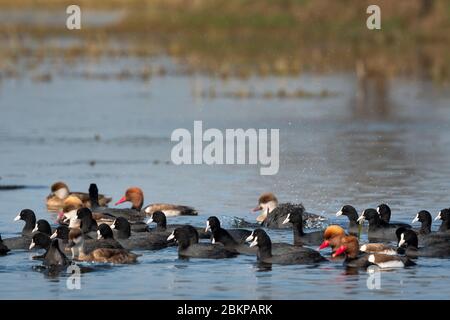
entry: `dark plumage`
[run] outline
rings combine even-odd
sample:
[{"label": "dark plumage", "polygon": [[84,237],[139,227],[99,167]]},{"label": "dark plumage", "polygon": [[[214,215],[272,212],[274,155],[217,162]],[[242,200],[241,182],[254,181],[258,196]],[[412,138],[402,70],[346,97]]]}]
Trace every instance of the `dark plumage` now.
[{"label": "dark plumage", "polygon": [[392,222],[390,221],[391,217],[391,211],[390,207],[386,204],[382,203],[384,204],[381,204],[377,207],[377,211],[379,215],[381,222],[381,224],[385,225],[389,225],[397,228],[401,227],[410,228],[412,227],[408,224],[399,222]]},{"label": "dark plumage", "polygon": [[247,242],[251,242],[250,247],[258,246],[257,258],[258,262],[268,264],[313,264],[321,262],[327,260],[321,256],[319,252],[308,248],[298,247],[297,246],[297,250],[283,254],[277,255],[272,255],[272,243],[269,237],[264,230],[258,228],[253,231],[251,235],[247,238]]},{"label": "dark plumage", "polygon": [[327,220],[323,217],[318,215],[312,214],[305,212],[305,207],[301,204],[293,204],[289,203],[279,204],[277,199],[273,193],[265,193],[260,196],[258,201],[258,205],[252,211],[263,211],[256,219],[263,227],[280,229],[281,228],[288,228],[289,226],[283,224],[283,222],[286,218],[288,214],[293,213],[299,213],[303,215],[304,223],[313,225],[322,220]]},{"label": "dark plumage", "polygon": [[198,234],[197,237],[197,241],[195,242],[193,241],[196,236],[192,234],[197,232],[196,229],[190,226],[183,226],[185,227],[176,228],[172,233],[166,240],[175,240],[178,244],[178,253],[180,257],[185,258],[204,258],[213,259],[230,258],[236,256],[236,253],[226,249],[222,244],[216,244],[198,243]]},{"label": "dark plumage", "polygon": [[52,233],[52,230],[50,225],[49,222],[43,219],[39,219],[41,220],[38,220],[33,231],[34,232],[40,232],[48,235],[49,237]]},{"label": "dark plumage", "polygon": [[336,213],[336,217],[338,217],[342,215],[347,216],[347,217],[349,221],[348,228],[348,232],[352,235],[358,235],[359,231],[358,216],[358,214],[356,210],[353,206],[349,205],[345,205]]},{"label": "dark plumage", "polygon": [[442,220],[442,222],[440,226],[438,231],[441,232],[445,232],[450,231],[450,209],[448,208],[441,210],[435,219],[436,220]]},{"label": "dark plumage", "polygon": [[[165,214],[161,211],[155,211],[152,215],[147,221],[147,224],[151,224],[155,222],[156,226],[154,229],[150,229],[150,231],[166,231],[170,233],[174,231],[177,228],[185,226],[181,224],[171,224],[167,225],[167,219]],[[211,237],[211,233],[207,232],[204,228],[196,228],[198,235],[200,239],[208,239]]]},{"label": "dark plumage", "polygon": [[405,255],[412,258],[423,257],[428,257],[445,258],[450,257],[450,243],[449,239],[443,239],[439,242],[435,242],[425,247],[419,248],[419,241],[417,235],[413,230],[404,229],[400,231],[400,238],[397,246],[406,248]]},{"label": "dark plumage", "polygon": [[358,219],[360,223],[363,223],[366,219],[369,223],[368,236],[370,242],[381,242],[387,240],[392,241],[396,241],[396,236],[395,232],[397,228],[395,225],[385,224],[387,223],[382,223],[377,211],[374,209],[370,208],[366,209]]},{"label": "dark plumage", "polygon": [[20,220],[25,221],[25,225],[22,230],[22,235],[18,237],[8,238],[3,240],[4,245],[5,245],[11,250],[28,249],[31,241],[31,237],[36,224],[36,219],[35,214],[32,210],[28,209],[24,209],[15,217],[14,221],[18,221]]},{"label": "dark plumage", "polygon": [[6,255],[10,250],[3,242],[1,235],[0,236],[0,256]]},{"label": "dark plumage", "polygon": [[286,219],[283,222],[283,224],[287,224],[291,223],[293,228],[294,238],[294,245],[302,246],[303,245],[320,245],[323,241],[323,231],[318,231],[314,232],[304,233],[303,228],[303,220],[302,216],[299,212],[295,212],[287,215]]},{"label": "dark plumage", "polygon": [[120,244],[126,249],[137,249],[156,250],[164,248],[168,246],[167,238],[170,233],[166,231],[156,231],[146,232],[132,233],[130,223],[126,219],[122,217],[118,217],[111,226],[111,228],[117,231],[117,239]]}]

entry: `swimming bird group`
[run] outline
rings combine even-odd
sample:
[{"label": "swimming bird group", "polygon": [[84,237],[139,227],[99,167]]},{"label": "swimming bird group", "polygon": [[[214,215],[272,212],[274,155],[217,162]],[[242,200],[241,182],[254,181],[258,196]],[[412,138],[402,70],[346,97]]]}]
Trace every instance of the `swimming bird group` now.
[{"label": "swimming bird group", "polygon": [[[72,263],[87,262],[122,264],[139,262],[139,255],[132,250],[149,250],[154,251],[169,247],[177,247],[178,255],[181,259],[217,259],[232,258],[238,255],[254,255],[258,263],[264,265],[317,264],[340,260],[348,268],[366,268],[373,264],[383,269],[415,266],[419,257],[450,258],[450,209],[441,210],[435,220],[442,220],[438,231],[432,232],[432,215],[423,209],[414,216],[412,223],[421,222],[421,227],[416,229],[405,223],[391,221],[391,208],[386,204],[380,204],[376,209],[368,208],[359,215],[352,205],[344,205],[335,216],[347,216],[349,222],[347,230],[338,225],[330,225],[323,231],[305,232],[304,228],[327,219],[322,216],[306,212],[302,204],[280,203],[273,193],[262,194],[254,211],[261,211],[254,224],[240,219],[240,228],[224,229],[216,215],[205,218],[205,226],[194,226],[187,224],[167,224],[167,217],[199,214],[192,206],[161,203],[144,205],[144,194],[139,187],[128,188],[116,205],[126,202],[131,202],[131,208],[109,208],[108,204],[112,199],[98,193],[97,184],[91,184],[87,193],[70,191],[66,183],[58,182],[51,186],[51,193],[46,199],[49,211],[57,211],[57,221],[53,226],[45,219],[37,220],[33,209],[23,209],[13,220],[25,222],[20,236],[0,240],[0,255],[6,255],[12,250],[32,250],[41,249],[45,252],[32,258],[41,261],[43,267],[63,269]],[[268,229],[281,229],[292,228],[293,243],[282,243],[272,242],[267,232]],[[360,244],[360,234],[367,230],[369,242]],[[331,248],[330,258],[319,252],[326,248]],[[363,228],[364,221],[368,221],[368,229]]]}]

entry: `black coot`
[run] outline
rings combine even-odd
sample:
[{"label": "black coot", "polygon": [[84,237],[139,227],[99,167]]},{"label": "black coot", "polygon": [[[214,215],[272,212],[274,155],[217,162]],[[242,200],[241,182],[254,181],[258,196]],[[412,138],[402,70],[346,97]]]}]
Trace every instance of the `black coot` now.
[{"label": "black coot", "polygon": [[28,209],[25,209],[20,212],[20,214],[15,217],[14,221],[18,221],[21,220],[25,221],[25,225],[22,230],[22,235],[26,235],[28,236],[32,234],[33,230],[35,227],[36,222],[36,218],[35,214],[32,210]]},{"label": "black coot", "polygon": [[78,210],[76,215],[78,220],[80,221],[80,228],[86,238],[89,239],[89,238],[94,239],[97,237],[97,233],[98,227],[96,220],[94,219],[92,215],[92,211],[88,208],[82,208]]},{"label": "black coot", "polygon": [[418,242],[419,242],[417,235],[413,230],[404,229],[401,232],[399,241],[397,246],[406,248],[405,255],[412,258],[423,257],[427,257],[446,258],[450,256],[450,242],[448,239],[444,239],[440,242],[436,242],[425,247],[419,248]]},{"label": "black coot", "polygon": [[[35,234],[34,234],[32,238],[31,242],[29,246],[29,250],[36,249],[46,249],[46,253],[50,247],[52,241],[48,235],[44,233],[39,232]],[[45,255],[44,253],[43,255],[33,256],[33,259],[44,259]]]},{"label": "black coot", "polygon": [[370,242],[380,242],[388,240],[389,241],[395,241],[397,237],[395,232],[397,228],[395,225],[386,224],[382,222],[379,216],[377,210],[370,208],[366,209],[358,219],[358,222],[362,224],[366,219],[369,223],[368,236]]},{"label": "black coot", "polygon": [[318,231],[314,232],[304,233],[303,228],[303,222],[302,215],[298,212],[294,212],[289,214],[288,214],[286,218],[282,223],[285,224],[291,223],[293,227],[294,239],[294,245],[302,246],[303,245],[320,245],[323,241],[323,231]]},{"label": "black coot", "polygon": [[247,238],[247,242],[251,242],[250,247],[258,246],[257,260],[262,263],[269,264],[313,264],[321,262],[327,260],[319,254],[321,253],[314,250],[306,248],[298,248],[302,250],[300,250],[279,255],[272,255],[272,243],[269,237],[264,230],[258,228],[253,231],[251,235]]},{"label": "black coot", "polygon": [[[432,232],[431,229],[432,221],[432,217],[430,213],[425,210],[421,210],[416,216],[411,223],[420,222],[422,227],[418,230],[415,230],[421,243],[425,245],[430,245],[434,243],[438,243],[450,239],[450,232]],[[400,241],[400,234],[401,233],[397,232],[397,240]]]},{"label": "black coot", "polygon": [[[206,232],[211,231],[213,236],[211,239],[219,237],[220,237],[220,234],[226,235],[227,234],[233,238],[237,243],[241,243],[241,244],[245,243],[245,239],[251,234],[251,230],[241,229],[230,229],[224,230],[221,226],[220,220],[216,217],[212,216],[207,219],[207,225],[205,231]],[[218,237],[214,237],[215,233]]]},{"label": "black coot", "polygon": [[242,254],[246,254],[255,255],[257,252],[256,248],[250,248],[239,241],[246,234],[247,236],[243,239],[245,240],[252,232],[247,230],[241,229],[234,229],[245,231],[240,234],[238,239],[234,238],[229,231],[222,228],[220,222],[218,218],[214,216],[208,218],[206,230],[212,231],[212,236],[211,240],[213,244],[218,243],[224,245],[226,249],[235,252]]},{"label": "black coot", "polygon": [[435,220],[442,220],[441,226],[440,226],[438,231],[441,232],[446,232],[450,231],[450,209],[448,208],[441,210],[437,216],[436,216]]},{"label": "black coot", "polygon": [[130,224],[127,219],[122,217],[118,217],[110,227],[118,232],[116,233],[118,242],[126,249],[137,249],[156,250],[164,248],[168,246],[167,238],[170,233],[166,231],[160,231],[144,232],[132,233]]},{"label": "black coot", "polygon": [[392,222],[390,221],[391,217],[391,209],[387,204],[383,203],[384,204],[380,204],[377,208],[377,211],[380,217],[381,223],[385,225],[395,226],[396,228],[403,227],[407,228],[411,228],[412,227],[408,224],[399,222]]},{"label": "black coot", "polygon": [[358,235],[359,231],[359,225],[358,221],[357,221],[359,217],[357,212],[355,208],[353,206],[349,205],[345,205],[336,213],[336,217],[342,216],[343,215],[347,217],[349,221],[348,228],[348,230],[349,234],[354,235]]},{"label": "black coot", "polygon": [[48,235],[49,237],[52,233],[52,230],[50,225],[48,221],[44,219],[41,219],[37,221],[37,222],[34,229],[32,230],[33,234],[35,232],[40,232]]},{"label": "black coot", "polygon": [[20,220],[25,221],[25,225],[22,230],[22,236],[4,239],[3,242],[10,250],[15,250],[22,249],[26,250],[29,246],[31,241],[31,236],[35,227],[36,223],[36,219],[35,214],[32,210],[28,209],[24,209],[15,217],[14,221],[18,221]]},{"label": "black coot", "polygon": [[[155,223],[156,225],[155,229],[150,229],[151,232],[153,230],[158,231],[166,231],[170,233],[171,233],[177,228],[185,226],[181,224],[173,224],[167,225],[167,219],[165,214],[161,211],[155,211],[152,215],[147,221],[146,223],[150,225],[150,224]],[[210,239],[211,235],[211,233],[204,230],[206,229],[203,228],[196,228],[198,235],[200,239]]]},{"label": "black coot", "polygon": [[57,238],[67,242],[69,238],[69,234],[70,230],[67,226],[63,225],[59,226],[58,226],[54,232],[50,237],[50,239],[52,239]]},{"label": "black coot", "polygon": [[69,260],[61,249],[60,246],[60,241],[57,239],[53,239],[49,248],[45,254],[44,256],[43,265],[45,266],[54,268],[55,267],[66,267],[70,264],[70,260]]},{"label": "black coot", "polygon": [[[184,258],[199,258],[216,259],[236,257],[236,253],[232,251],[228,250],[221,244],[198,243],[198,235],[193,235],[197,233],[196,229],[191,226],[183,226],[174,230],[167,239],[168,241],[175,240],[178,244],[178,251],[179,257]],[[197,238],[196,242],[192,241]]]}]

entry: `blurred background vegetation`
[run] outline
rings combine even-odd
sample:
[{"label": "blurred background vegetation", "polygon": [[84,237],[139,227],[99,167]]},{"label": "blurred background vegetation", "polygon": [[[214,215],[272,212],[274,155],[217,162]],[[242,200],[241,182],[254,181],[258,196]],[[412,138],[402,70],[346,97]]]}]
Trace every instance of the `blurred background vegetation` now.
[{"label": "blurred background vegetation", "polygon": [[[343,0],[337,1],[311,0],[75,0],[82,10],[82,30],[72,31],[65,28],[66,7],[75,2],[62,0],[0,0],[0,70],[2,78],[19,76],[49,60],[75,64],[79,58],[126,57],[146,57],[167,55],[183,62],[185,72],[202,72],[221,77],[248,77],[252,75],[296,75],[305,72],[327,73],[342,72],[354,72],[360,77],[390,78],[396,76],[418,77],[428,79],[439,84],[447,83],[450,77],[450,0]],[[381,7],[382,30],[368,30],[366,26],[366,8],[371,4],[377,4]],[[140,76],[144,79],[156,70],[144,70]],[[26,14],[19,19],[11,19],[19,13]],[[19,67],[18,61],[25,61],[24,67]],[[53,16],[60,17],[53,21]],[[103,22],[99,17],[106,17]]]}]

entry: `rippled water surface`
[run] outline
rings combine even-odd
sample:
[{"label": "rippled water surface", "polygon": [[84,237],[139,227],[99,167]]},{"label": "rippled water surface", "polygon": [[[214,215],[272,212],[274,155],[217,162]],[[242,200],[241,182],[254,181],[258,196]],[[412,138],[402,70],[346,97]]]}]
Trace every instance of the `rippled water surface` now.
[{"label": "rippled water surface", "polygon": [[[91,182],[96,182],[102,192],[118,200],[128,186],[137,185],[145,191],[145,202],[172,202],[190,204],[199,210],[200,216],[191,218],[173,218],[169,222],[188,222],[203,226],[208,215],[218,215],[228,227],[233,216],[255,219],[249,212],[261,192],[274,191],[281,201],[302,201],[309,211],[324,214],[332,223],[347,224],[347,220],[333,217],[342,204],[352,204],[359,210],[386,202],[393,208],[393,220],[410,222],[419,209],[427,209],[435,216],[437,211],[450,205],[450,94],[443,88],[437,88],[425,81],[391,80],[382,100],[358,97],[356,78],[346,74],[319,76],[306,74],[296,78],[252,78],[245,81],[212,79],[201,76],[170,73],[171,62],[162,59],[169,69],[168,75],[153,78],[149,81],[89,80],[67,74],[61,74],[48,83],[37,83],[22,79],[0,83],[0,185],[24,184],[27,188],[0,192],[0,231],[3,238],[18,235],[24,222],[11,222],[20,210],[27,207],[36,211],[38,217],[54,221],[54,216],[46,212],[44,200],[51,182],[65,180],[73,190],[86,190]],[[450,296],[449,259],[420,259],[416,268],[382,272],[380,290],[369,290],[366,285],[368,273],[347,274],[340,263],[332,262],[315,267],[295,266],[273,266],[272,270],[258,270],[254,257],[242,256],[232,259],[216,261],[202,260],[179,261],[174,247],[159,251],[142,253],[138,264],[123,266],[95,265],[93,271],[82,274],[80,290],[67,290],[65,275],[51,277],[32,269],[39,263],[30,259],[31,252],[15,251],[0,259],[0,298],[53,299],[122,299],[383,299],[423,299],[446,298]],[[203,120],[203,128],[280,128],[280,170],[276,176],[260,176],[258,166],[175,166],[170,162],[171,132],[177,128],[192,129],[194,120]],[[263,91],[267,88],[301,88],[315,92],[327,90],[337,93],[325,98],[286,99],[236,99],[228,97],[204,98],[194,93],[211,87],[224,91],[242,87]],[[291,231],[269,231],[273,241],[292,241]],[[92,68],[113,69],[117,62],[105,62]]]}]

